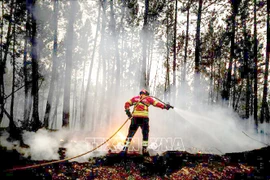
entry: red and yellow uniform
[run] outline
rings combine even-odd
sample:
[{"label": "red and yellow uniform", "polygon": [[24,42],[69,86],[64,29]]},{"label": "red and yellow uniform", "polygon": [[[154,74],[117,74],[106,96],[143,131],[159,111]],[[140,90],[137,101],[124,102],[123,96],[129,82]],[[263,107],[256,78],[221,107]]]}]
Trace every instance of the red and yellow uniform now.
[{"label": "red and yellow uniform", "polygon": [[[149,96],[148,97],[149,93],[145,90],[142,90],[139,96],[135,96],[125,103],[125,109],[127,114],[131,119],[131,125],[130,123],[128,134],[122,152],[124,154],[126,153],[133,137],[139,127],[141,127],[142,131],[143,138],[142,147],[143,154],[147,154],[148,139],[149,133],[149,126],[148,109],[150,105],[161,108],[162,109],[168,109],[165,104],[161,103],[153,98]],[[135,106],[134,107],[133,111],[131,116],[129,109],[131,106]]]},{"label": "red and yellow uniform", "polygon": [[148,116],[148,108],[151,104],[152,105],[156,107],[160,107],[159,108],[163,109],[165,108],[164,104],[161,103],[155,100],[151,97],[147,96],[135,96],[125,103],[125,109],[129,109],[131,105],[132,106],[135,105],[132,115],[134,117],[142,117],[147,118]]}]

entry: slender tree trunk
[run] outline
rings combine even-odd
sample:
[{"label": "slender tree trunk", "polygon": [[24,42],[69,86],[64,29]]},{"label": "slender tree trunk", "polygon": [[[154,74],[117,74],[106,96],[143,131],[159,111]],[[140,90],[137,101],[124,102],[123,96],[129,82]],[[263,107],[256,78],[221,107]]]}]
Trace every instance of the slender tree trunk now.
[{"label": "slender tree trunk", "polygon": [[257,62],[257,22],[257,10],[256,6],[257,2],[258,1],[254,0],[254,43],[253,41],[254,45],[254,109],[254,113],[253,115],[256,127],[258,126],[258,75],[257,71],[258,67]]},{"label": "slender tree trunk", "polygon": [[[64,87],[64,80],[63,82],[64,76],[64,75],[59,73],[59,79],[58,79],[56,96],[55,108],[52,116],[51,128],[55,127],[54,128],[56,129],[57,128],[58,114],[58,109],[60,101],[60,96],[61,98],[62,90],[61,92],[63,85]],[[61,69],[60,71],[62,71]]]},{"label": "slender tree trunk", "polygon": [[39,119],[39,106],[38,81],[38,67],[37,45],[36,36],[37,26],[35,16],[35,5],[36,1],[34,0],[27,0],[27,6],[29,13],[30,15],[31,13],[31,23],[32,21],[31,28],[32,26],[31,31],[31,48],[32,68],[32,87],[33,105],[33,109],[32,118],[33,122],[32,125],[32,129],[33,131],[37,131],[41,126],[41,123]]},{"label": "slender tree trunk", "polygon": [[234,110],[237,111],[238,109],[239,104],[242,92],[243,86],[242,82],[239,86],[239,90],[237,100],[236,101]]},{"label": "slender tree trunk", "polygon": [[230,56],[229,65],[226,79],[225,84],[225,86],[223,90],[222,97],[224,100],[228,101],[230,97],[230,93],[232,77],[232,65],[234,57],[235,41],[235,28],[236,24],[235,19],[237,13],[238,7],[239,3],[238,5],[239,0],[234,0],[236,1],[232,1],[232,18],[231,16],[232,22],[231,39]]},{"label": "slender tree trunk", "polygon": [[[217,92],[220,92],[221,88],[220,85],[221,87],[221,64],[222,63],[218,62],[218,71],[217,86]],[[219,97],[219,93],[217,93],[216,96],[216,100],[218,103]]]},{"label": "slender tree trunk", "polygon": [[149,4],[149,0],[145,0],[145,4],[144,19],[143,27],[142,31],[143,37],[142,43],[143,42],[142,48],[143,46],[142,53],[142,66],[141,83],[141,87],[148,88],[149,85],[145,82],[147,82],[146,77],[147,77],[146,73],[146,69],[147,63],[146,65],[147,53],[148,38],[147,40],[148,32],[148,16]]},{"label": "slender tree trunk", "polygon": [[[242,15],[242,23],[244,39],[243,45],[244,49],[243,55],[244,63],[244,78],[246,78],[246,98],[245,111],[245,115],[248,120],[250,113],[250,76],[249,78],[250,70],[249,71],[250,67],[248,56],[249,56],[247,46],[248,46],[247,35],[246,24],[246,20],[248,16],[247,17],[247,12],[244,8]],[[244,7],[248,7],[247,5],[248,1],[249,0],[245,0],[244,3]]]},{"label": "slender tree trunk", "polygon": [[[0,125],[1,123],[3,118],[4,108],[4,80],[3,80],[5,68],[4,67],[3,58],[2,60],[3,56],[2,57],[4,50],[3,46],[1,46],[0,46],[0,73],[1,71],[0,76]],[[3,37],[4,33],[3,28],[4,22],[4,18],[1,18],[1,26],[0,43],[2,45],[3,43]],[[3,0],[1,5],[2,9],[2,16],[4,13],[4,2]]]},{"label": "slender tree trunk", "polygon": [[63,117],[62,122],[62,127],[69,128],[70,116],[70,94],[71,82],[72,68],[73,42],[74,27],[75,17],[75,11],[77,8],[77,1],[71,1],[71,7],[70,12],[71,14],[69,20],[67,31],[67,38],[68,38],[66,54],[66,63],[65,76],[64,95]]},{"label": "slender tree trunk", "polygon": [[175,19],[174,24],[174,36],[173,51],[173,85],[175,88],[176,84],[176,47],[177,31],[177,19],[178,11],[177,13],[178,3],[177,4],[178,0],[175,0],[175,17],[174,21]]},{"label": "slender tree trunk", "polygon": [[44,118],[44,126],[47,130],[49,126],[49,120],[51,112],[51,108],[53,101],[53,97],[55,89],[55,82],[57,78],[57,72],[58,64],[57,60],[58,42],[58,20],[58,0],[54,0],[54,9],[53,20],[54,26],[53,24],[54,30],[54,40],[53,44],[52,61],[52,73],[51,78],[49,91],[47,100],[46,105],[45,113]]},{"label": "slender tree trunk", "polygon": [[169,5],[167,5],[166,20],[166,34],[167,36],[166,41],[167,39],[166,47],[167,51],[165,52],[167,52],[166,59],[166,70],[165,83],[165,87],[164,92],[167,92],[170,88],[170,78],[169,69],[170,71],[169,64],[170,51],[169,40],[169,31],[170,33],[169,28],[169,8],[168,10]]},{"label": "slender tree trunk", "polygon": [[[114,43],[116,64],[116,76],[115,74],[116,80],[116,87],[118,87],[119,89],[121,85],[120,84],[120,58],[118,44],[118,33],[116,33],[116,23],[114,15],[115,13],[113,7],[113,1],[110,1],[110,10],[111,24],[112,32]],[[118,94],[119,96],[119,90],[116,89],[118,88],[116,88],[114,93],[116,97]]]},{"label": "slender tree trunk", "polygon": [[[199,0],[198,3],[197,20],[196,34],[195,43],[195,64],[194,83],[193,86],[195,87],[193,88],[198,90],[200,85],[200,68],[201,50],[201,36],[200,38],[201,30],[201,20],[202,10],[203,0]],[[194,95],[196,99],[198,99],[200,98],[196,92]]]},{"label": "slender tree trunk", "polygon": [[198,74],[199,73],[199,69],[200,55],[200,42],[201,44],[200,37],[200,32],[201,18],[202,8],[203,0],[199,0],[198,12],[197,17],[197,22],[196,35],[196,39],[195,54],[195,74]]},{"label": "slender tree trunk", "polygon": [[153,51],[154,42],[154,38],[153,37],[149,43],[148,50],[148,55],[149,53],[148,57],[148,61],[147,65],[148,63],[147,74],[147,84],[151,85],[150,84],[150,74],[152,65]]},{"label": "slender tree trunk", "polygon": [[98,98],[99,98],[98,95],[99,89],[105,90],[103,89],[106,87],[100,87],[100,83],[98,81],[101,71],[103,65],[103,80],[102,82],[103,84],[106,77],[106,71],[105,73],[106,68],[105,65],[106,67],[105,57],[103,53],[103,51],[105,48],[105,37],[106,19],[106,11],[107,3],[105,0],[102,4],[102,21],[101,34],[99,54],[99,59],[97,72],[96,79],[96,86],[94,92],[95,92],[94,95],[93,99],[91,103],[90,109],[92,113],[91,114],[91,120],[90,118],[91,123],[91,127],[90,127],[92,131],[95,131],[97,126],[97,121],[99,121],[99,119],[97,119],[97,115],[96,115],[99,111],[97,104]]},{"label": "slender tree trunk", "polygon": [[236,111],[235,106],[236,108],[236,101],[237,87],[237,83],[236,85],[237,79],[237,75],[236,77],[237,73],[237,69],[236,58],[234,61],[234,70],[233,68],[234,78],[232,86],[233,85],[232,103],[232,106],[235,111]]},{"label": "slender tree trunk", "polygon": [[[121,24],[120,28],[121,34],[121,40],[120,38],[121,44],[120,56],[121,62],[125,61],[124,60],[124,54],[126,51],[124,47],[125,43],[126,45],[125,38],[125,33],[124,24],[123,22],[125,18],[126,10],[126,2],[125,0],[121,0],[122,4],[121,9],[121,20],[120,24]],[[123,74],[124,72],[124,64],[126,63],[123,63],[122,64],[120,70],[120,74]],[[123,78],[121,78],[120,81],[121,87],[119,88],[123,88],[124,87],[123,82]],[[112,108],[108,108],[110,109],[109,112],[110,112]],[[111,105],[110,107],[112,107]]]},{"label": "slender tree trunk", "polygon": [[[4,97],[5,93],[4,78],[5,71],[7,58],[9,50],[10,42],[12,37],[11,36],[12,19],[10,19],[8,26],[7,34],[6,39],[5,47],[3,47],[4,52],[3,61],[1,58],[0,71],[0,92],[1,90],[0,99],[1,104],[0,115],[0,122],[2,122],[3,115],[4,111],[4,104],[5,106]],[[10,13],[10,18],[12,17],[14,6],[14,0],[11,0],[11,5],[9,15]],[[3,10],[2,11],[3,13]]]},{"label": "slender tree trunk", "polygon": [[268,0],[267,2],[267,37],[266,53],[265,68],[264,79],[263,94],[262,105],[261,109],[260,122],[263,123],[264,121],[269,122],[269,109],[267,101],[268,91],[268,82],[269,66],[269,62],[270,44],[270,32],[269,19],[269,15],[270,3]]},{"label": "slender tree trunk", "polygon": [[185,82],[186,80],[186,68],[187,56],[189,37],[189,22],[190,6],[190,2],[188,2],[187,9],[187,17],[186,30],[185,43],[184,58],[183,68],[182,77],[182,81]]},{"label": "slender tree trunk", "polygon": [[[110,1],[110,21],[113,39],[114,43],[114,47],[115,59],[112,71],[113,71],[112,74],[116,74],[110,78],[116,77],[113,79],[109,82],[108,81],[108,86],[109,88],[111,84],[111,88],[110,88],[113,94],[115,94],[114,100],[110,98],[108,99],[110,99],[108,103],[111,105],[114,105],[111,103],[118,103],[118,99],[121,86],[120,81],[120,75],[121,67],[119,50],[118,45],[119,33],[116,32],[116,25],[115,16],[114,18],[115,11],[113,7],[113,1]],[[106,111],[106,113],[105,118],[103,116],[103,119],[106,119],[105,121],[107,121],[110,116],[109,111]],[[102,96],[101,103],[102,101],[103,103],[105,96]],[[100,107],[100,114],[102,114],[102,107]],[[109,96],[111,95],[107,93],[106,96]],[[114,71],[114,67],[116,68]],[[114,83],[115,81],[115,85]],[[103,120],[102,122],[104,122]]]},{"label": "slender tree trunk", "polygon": [[[77,83],[78,85],[77,80],[79,78],[75,78],[73,94],[73,111],[72,115],[73,113],[73,120],[72,118],[73,125],[72,123],[72,128],[75,129],[76,123],[77,122],[78,122],[77,116],[77,112],[79,109],[77,106],[77,99],[78,101],[77,94]],[[78,73],[76,72],[78,72],[76,68],[75,69],[75,77],[78,77]]]},{"label": "slender tree trunk", "polygon": [[41,126],[41,123],[39,119],[39,105],[38,82],[38,75],[39,77],[38,71],[37,52],[36,32],[37,27],[36,26],[36,21],[34,15],[32,15],[32,28],[33,26],[32,35],[32,87],[33,105],[33,117],[32,115],[33,121],[33,129],[34,131],[38,130]]},{"label": "slender tree trunk", "polygon": [[29,72],[29,68],[28,68],[30,64],[28,62],[28,40],[31,32],[30,28],[31,29],[29,21],[30,17],[28,16],[30,15],[28,11],[26,13],[26,27],[24,43],[24,51],[23,62],[24,80],[24,85],[25,83],[24,90],[25,97],[24,108],[24,117],[23,128],[25,129],[29,129],[29,121],[31,110],[32,99],[30,90],[31,86],[30,85]]},{"label": "slender tree trunk", "polygon": [[83,108],[81,121],[81,128],[85,127],[86,123],[86,117],[85,119],[86,111],[88,108],[88,103],[87,103],[89,100],[89,94],[91,82],[91,78],[93,66],[94,60],[96,49],[98,34],[98,33],[100,26],[99,27],[100,22],[101,8],[101,4],[99,7],[97,21],[97,25],[95,35],[94,45],[92,54],[91,61],[89,68],[88,82],[87,82],[85,95]]},{"label": "slender tree trunk", "polygon": [[[211,71],[210,74],[211,72],[210,79],[210,100],[211,104],[213,103],[214,99],[214,85],[215,87],[214,80],[214,72],[215,74],[214,69],[214,65],[215,61],[214,63],[214,57],[212,53],[211,60],[211,65],[210,69],[211,67]],[[214,48],[215,47],[212,47],[212,51]],[[215,52],[210,52],[213,53]]]},{"label": "slender tree trunk", "polygon": [[213,22],[213,18],[210,23],[209,21],[209,27],[211,43],[211,49],[209,53],[210,57],[210,85],[209,96],[210,102],[212,105],[214,98],[213,99],[214,90],[214,82],[213,84],[214,80],[213,81],[214,77],[214,52],[215,46],[214,48],[215,44],[214,37]]},{"label": "slender tree trunk", "polygon": [[[98,127],[99,130],[102,120],[102,118],[101,118],[103,114],[106,116],[107,112],[106,113],[102,113],[104,108],[103,106],[102,108],[102,103],[104,103],[105,97],[106,95],[107,97],[106,90],[109,86],[109,79],[111,78],[110,84],[112,89],[114,79],[111,75],[111,77],[108,76],[110,70],[109,65],[107,69],[107,56],[101,55],[102,65],[102,83],[96,88],[96,92],[101,92],[99,93],[100,97],[98,103],[93,104],[97,107],[98,113],[94,120],[96,121],[95,132]],[[103,38],[102,45],[100,51],[101,53],[105,48],[105,38]],[[113,67],[115,67],[115,61],[113,61],[112,66],[111,73],[109,74],[114,74],[115,71],[114,71]],[[98,78],[96,82],[98,83]],[[105,18],[105,14],[104,12],[104,16]],[[105,34],[101,35],[104,36]],[[106,20],[106,18],[103,19]],[[105,8],[104,11],[105,13]],[[105,32],[104,30],[103,33]],[[113,90],[112,91],[113,93]],[[96,99],[97,101],[97,98]],[[97,106],[98,105],[100,106]]]},{"label": "slender tree trunk", "polygon": [[[79,128],[82,128],[84,125],[83,119],[84,103],[88,100],[85,95],[86,94],[85,87],[86,72],[87,62],[89,60],[88,55],[89,49],[85,48],[87,49],[84,49],[84,54],[85,52],[86,56],[84,59],[83,64],[83,73],[80,96],[79,97],[80,101],[79,106],[80,107],[79,114],[79,122],[78,122],[80,126]],[[85,26],[83,30],[88,32],[80,38],[83,40],[81,40],[84,45],[89,44],[89,37],[92,36],[92,31],[89,31],[89,27],[87,26]],[[87,24],[91,24],[90,20],[88,20],[84,23]],[[91,64],[94,62],[90,60]],[[92,69],[91,67],[90,71],[90,73]],[[95,51],[95,46],[94,49]],[[92,81],[87,81],[90,82]],[[99,26],[98,24],[97,26]],[[94,53],[93,51],[92,53]]]},{"label": "slender tree trunk", "polygon": [[[13,70],[12,77],[12,88],[11,95],[10,112],[10,118],[11,116],[9,123],[9,127],[15,127],[14,118],[14,105],[15,93],[15,89],[16,73],[15,52],[16,37],[15,30],[16,27],[15,22],[16,5],[16,1],[15,3],[13,17],[13,29],[12,33],[13,37],[13,44],[12,61]],[[11,16],[12,18],[12,15]]]},{"label": "slender tree trunk", "polygon": [[[97,96],[99,95],[97,93],[98,91],[101,87],[100,86],[98,81],[100,73],[101,67],[102,62],[100,61],[99,60],[98,65],[96,79],[96,87],[94,93],[94,97],[91,103],[90,109],[92,113],[91,112],[91,117],[90,122],[91,120],[91,125],[90,129],[91,131],[95,131],[96,129],[96,124],[98,123],[96,123],[98,119],[96,117],[96,113],[98,106],[96,106],[98,98]],[[102,56],[101,58],[101,54],[99,59],[103,58]],[[102,41],[104,41],[102,37],[101,40]],[[103,32],[101,33],[102,35],[103,37]],[[104,87],[102,88],[103,90],[104,88]],[[101,43],[102,45],[102,42]]]}]

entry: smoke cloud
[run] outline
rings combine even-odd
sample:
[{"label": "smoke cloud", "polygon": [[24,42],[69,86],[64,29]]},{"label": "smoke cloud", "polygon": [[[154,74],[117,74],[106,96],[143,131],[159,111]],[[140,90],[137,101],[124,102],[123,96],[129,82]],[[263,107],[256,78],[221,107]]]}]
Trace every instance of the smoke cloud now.
[{"label": "smoke cloud", "polygon": [[[200,152],[207,153],[222,154],[232,152],[248,151],[266,146],[270,144],[269,133],[269,124],[261,124],[258,128],[258,132],[255,128],[254,121],[252,118],[248,119],[241,119],[232,109],[228,107],[226,103],[217,103],[211,106],[207,101],[207,91],[205,91],[207,85],[201,82],[200,83],[201,86],[197,86],[196,90],[192,90],[189,88],[178,88],[179,93],[177,98],[171,99],[175,108],[167,112],[154,108],[149,110],[151,111],[151,129],[150,136],[177,139],[181,139],[181,145],[177,148],[193,153]],[[174,150],[178,144],[173,144],[170,150]]]}]

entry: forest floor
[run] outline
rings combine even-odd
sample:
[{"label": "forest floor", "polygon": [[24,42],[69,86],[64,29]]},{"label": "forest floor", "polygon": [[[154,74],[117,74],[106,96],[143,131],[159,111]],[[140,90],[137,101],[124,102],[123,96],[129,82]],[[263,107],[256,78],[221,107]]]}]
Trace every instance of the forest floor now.
[{"label": "forest floor", "polygon": [[[186,179],[259,179],[270,179],[270,146],[246,152],[228,153],[221,156],[210,154],[193,154],[183,151],[168,151],[158,156],[152,156],[146,159],[142,155],[134,153],[129,153],[126,157],[122,157],[117,154],[109,154],[105,156],[92,158],[87,162],[81,163],[74,161],[67,161],[29,169],[19,170],[12,170],[13,168],[26,166],[43,163],[48,161],[34,161],[29,158],[25,158],[15,150],[8,150],[4,147],[0,147],[0,168],[1,170],[0,179],[20,179],[25,177],[29,178],[40,179],[117,179],[141,180],[139,179]],[[60,157],[64,158],[64,154],[60,153]]]}]

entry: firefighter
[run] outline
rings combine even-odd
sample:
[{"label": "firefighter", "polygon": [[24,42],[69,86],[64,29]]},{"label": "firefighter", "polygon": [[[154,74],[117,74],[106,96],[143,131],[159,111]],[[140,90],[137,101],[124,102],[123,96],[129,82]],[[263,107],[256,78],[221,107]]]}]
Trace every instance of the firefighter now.
[{"label": "firefighter", "polygon": [[[140,91],[139,95],[132,98],[128,101],[125,104],[124,108],[127,115],[131,120],[131,124],[130,124],[128,133],[123,149],[120,153],[122,155],[126,155],[130,144],[132,139],[136,132],[139,127],[141,127],[142,131],[143,138],[142,147],[142,152],[144,156],[148,156],[149,154],[147,150],[149,133],[149,124],[148,109],[150,105],[161,108],[162,109],[166,109],[168,110],[173,107],[168,104],[164,104],[160,102],[149,96],[149,92],[144,89]],[[130,107],[133,106],[134,104],[133,112],[131,113],[130,111]]]}]

